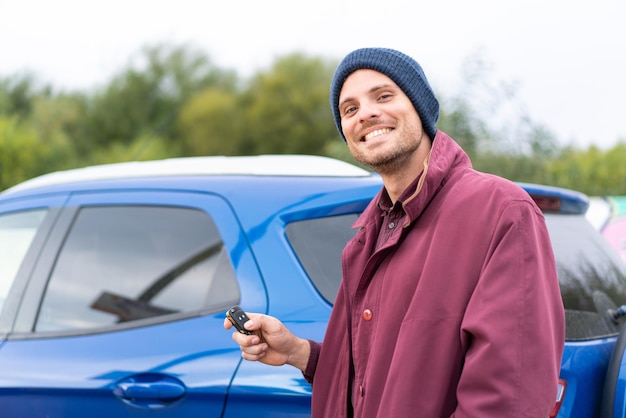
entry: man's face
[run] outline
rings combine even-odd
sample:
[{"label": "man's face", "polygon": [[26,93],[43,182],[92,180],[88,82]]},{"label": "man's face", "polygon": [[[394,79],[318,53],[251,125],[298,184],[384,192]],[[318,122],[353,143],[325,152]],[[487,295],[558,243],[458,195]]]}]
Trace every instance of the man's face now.
[{"label": "man's face", "polygon": [[350,150],[356,160],[382,174],[388,173],[405,167],[408,161],[414,157],[423,139],[429,140],[423,130],[419,116],[406,94],[387,76],[374,70],[362,69],[354,72],[346,80],[342,87],[339,98],[339,108],[342,130]]}]

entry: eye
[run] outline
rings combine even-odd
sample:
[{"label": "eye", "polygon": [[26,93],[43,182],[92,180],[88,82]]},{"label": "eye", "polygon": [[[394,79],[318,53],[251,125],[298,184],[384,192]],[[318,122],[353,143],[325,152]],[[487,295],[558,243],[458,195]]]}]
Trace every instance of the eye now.
[{"label": "eye", "polygon": [[393,96],[393,94],[389,92],[384,92],[379,95],[377,101],[386,101],[390,100]]},{"label": "eye", "polygon": [[346,106],[341,113],[342,113],[342,117],[348,117],[355,113],[357,111],[357,107],[353,105],[349,105],[351,106]]}]

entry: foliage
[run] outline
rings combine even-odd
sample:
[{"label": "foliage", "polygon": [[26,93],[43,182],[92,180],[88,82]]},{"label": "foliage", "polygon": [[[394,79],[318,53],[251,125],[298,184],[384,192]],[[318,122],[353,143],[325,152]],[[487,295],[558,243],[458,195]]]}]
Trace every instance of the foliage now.
[{"label": "foliage", "polygon": [[107,147],[99,148],[95,150],[91,158],[99,164],[103,164],[127,161],[134,161],[163,159],[171,157],[172,153],[172,146],[165,138],[152,135],[138,136],[129,144],[114,143]]},{"label": "foliage", "polygon": [[113,78],[108,86],[94,95],[91,100],[85,116],[83,133],[93,146],[99,147],[114,143],[128,144],[138,137],[154,134],[172,141],[176,139],[175,121],[181,107],[194,95],[204,89],[215,86],[232,89],[236,81],[234,73],[221,70],[212,65],[208,57],[202,53],[185,47],[157,46],[145,48],[139,60],[130,64],[129,68]]},{"label": "foliage", "polygon": [[26,179],[52,171],[63,165],[69,150],[67,141],[60,135],[55,134],[44,138],[34,126],[20,122],[16,116],[0,116],[0,184],[3,188],[17,183]]},{"label": "foliage", "polygon": [[[26,179],[50,171],[102,163],[193,155],[241,155],[294,153],[325,155],[356,163],[336,130],[328,105],[328,89],[336,63],[301,53],[293,53],[276,59],[270,68],[259,71],[247,80],[240,80],[235,72],[216,67],[205,53],[188,45],[158,45],[144,47],[127,66],[102,87],[86,92],[59,92],[41,83],[30,73],[0,78],[0,190]],[[502,83],[492,76],[489,66],[478,56],[472,56],[464,66],[463,82],[454,95],[439,95],[441,110],[438,128],[451,135],[468,153],[477,169],[518,181],[541,183],[571,188],[593,195],[626,195],[626,143],[620,142],[612,149],[604,151],[594,147],[584,150],[571,147],[559,148],[554,134],[530,118],[517,97],[515,83]]]},{"label": "foliage", "polygon": [[546,175],[554,185],[581,190],[580,185],[584,185],[584,192],[591,195],[626,195],[625,185],[626,173],[626,142],[619,142],[617,145],[605,152],[593,146],[586,151],[578,150],[570,147],[563,150],[560,156],[552,162]]},{"label": "foliage", "polygon": [[22,119],[26,118],[31,114],[34,102],[37,98],[50,95],[50,87],[39,87],[36,82],[33,74],[25,73],[27,74],[18,74],[0,80],[0,114],[13,116]]},{"label": "foliage", "polygon": [[241,138],[239,120],[241,116],[238,104],[238,95],[234,92],[219,88],[208,88],[190,99],[181,110],[177,122],[181,145],[186,155],[234,155],[239,153],[239,146],[237,138]]},{"label": "foliage", "polygon": [[241,107],[245,109],[240,120],[244,134],[241,139],[243,144],[239,151],[252,154],[279,153],[322,154],[327,142],[336,141],[338,137],[329,108],[328,94],[332,72],[334,68],[320,59],[308,58],[301,54],[292,54],[277,60],[271,71],[255,76],[242,95]]}]

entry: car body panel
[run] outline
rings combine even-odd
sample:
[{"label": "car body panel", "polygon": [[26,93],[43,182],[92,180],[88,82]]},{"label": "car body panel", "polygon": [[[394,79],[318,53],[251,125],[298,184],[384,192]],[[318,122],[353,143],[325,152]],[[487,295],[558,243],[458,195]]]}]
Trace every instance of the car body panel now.
[{"label": "car body panel", "polygon": [[567,382],[566,393],[558,417],[577,418],[596,417],[602,401],[602,393],[599,389],[603,387],[606,368],[617,337],[611,337],[586,341],[568,341],[565,345],[560,376]]},{"label": "car body panel", "polygon": [[[197,336],[197,329],[214,329],[222,324],[223,318],[220,314],[207,317],[193,318],[165,324],[100,334],[68,336],[55,338],[14,340],[7,343],[0,358],[0,367],[3,371],[0,381],[0,407],[6,416],[20,416],[77,417],[97,407],[97,416],[145,416],[145,410],[168,409],[171,416],[199,416],[199,410],[209,416],[220,416],[223,407],[228,386],[241,359],[240,352],[233,346],[229,335]],[[185,383],[180,386],[184,389],[180,398],[162,399],[157,392],[138,399],[119,397],[115,392],[119,385],[130,378],[151,373],[160,379],[175,378]]]}]

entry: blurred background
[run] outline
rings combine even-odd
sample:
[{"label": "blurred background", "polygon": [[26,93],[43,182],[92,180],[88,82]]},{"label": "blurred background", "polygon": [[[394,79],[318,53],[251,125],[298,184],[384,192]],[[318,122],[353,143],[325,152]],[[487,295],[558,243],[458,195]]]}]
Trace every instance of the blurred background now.
[{"label": "blurred background", "polygon": [[446,0],[425,3],[406,0],[369,1],[318,0],[309,4],[282,0],[232,2],[132,0],[97,3],[72,0],[23,0],[16,2],[0,0],[0,190],[39,174],[62,169],[111,162],[212,154],[297,153],[327,155],[352,161],[333,124],[328,103],[328,89],[333,70],[341,58],[356,47],[381,46],[398,49],[419,60],[441,102],[442,111],[438,127],[456,139],[471,156],[476,168],[517,180],[574,188],[592,195],[626,194],[626,122],[624,118],[626,90],[626,25],[626,3],[616,0],[600,0],[594,3],[558,0],[546,1]]}]

